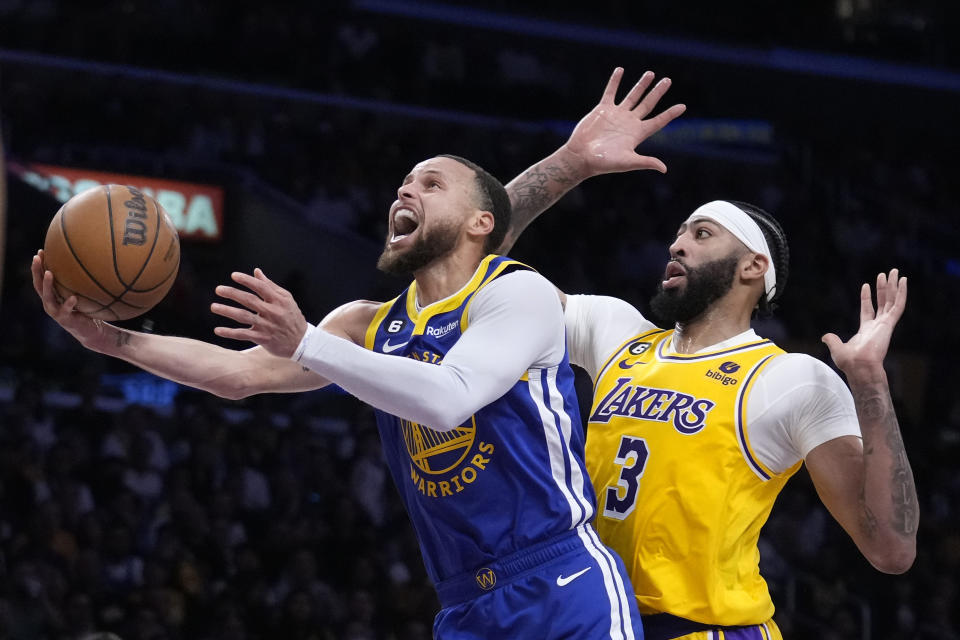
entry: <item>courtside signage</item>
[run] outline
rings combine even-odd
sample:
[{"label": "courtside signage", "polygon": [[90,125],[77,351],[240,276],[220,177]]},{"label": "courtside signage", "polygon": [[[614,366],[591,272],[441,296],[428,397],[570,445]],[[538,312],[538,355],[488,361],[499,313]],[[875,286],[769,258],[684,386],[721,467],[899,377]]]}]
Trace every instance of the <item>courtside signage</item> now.
[{"label": "courtside signage", "polygon": [[37,189],[50,193],[60,202],[65,202],[73,196],[90,188],[106,184],[119,184],[130,185],[155,198],[171,217],[181,238],[212,241],[220,241],[222,234],[224,190],[219,186],[125,174],[103,172],[33,163],[11,163],[10,171]]}]

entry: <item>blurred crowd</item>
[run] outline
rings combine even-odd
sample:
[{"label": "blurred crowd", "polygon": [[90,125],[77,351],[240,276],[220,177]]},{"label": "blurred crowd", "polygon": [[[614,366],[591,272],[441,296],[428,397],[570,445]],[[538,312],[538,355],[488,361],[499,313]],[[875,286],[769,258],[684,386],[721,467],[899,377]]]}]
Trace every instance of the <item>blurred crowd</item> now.
[{"label": "blurred crowd", "polygon": [[[227,402],[182,389],[169,407],[142,407],[112,396],[101,374],[129,370],[81,350],[43,315],[21,263],[8,264],[0,315],[5,338],[0,355],[0,640],[79,639],[98,631],[133,639],[230,638],[428,638],[436,601],[405,514],[385,472],[370,411],[334,392]],[[0,67],[0,112],[9,154],[15,159],[189,179],[231,168],[252,174],[297,202],[306,232],[335,228],[380,242],[397,184],[412,164],[435,153],[453,152],[476,160],[505,181],[559,145],[577,117],[594,103],[616,51],[589,56],[575,47],[538,48],[467,29],[454,32],[357,13],[346,3],[237,4],[117,1],[95,11],[70,3],[0,1],[2,46],[319,91],[302,96],[141,77],[15,63]],[[781,308],[756,328],[785,347],[829,359],[818,337],[831,330],[846,338],[857,330],[859,284],[896,265],[911,280],[908,306],[887,361],[895,401],[922,502],[917,564],[904,576],[884,576],[871,569],[820,504],[803,472],[790,482],[764,532],[762,559],[786,637],[909,639],[959,638],[960,482],[953,470],[960,448],[960,383],[955,354],[960,353],[960,273],[957,159],[946,150],[914,148],[905,131],[850,138],[840,122],[817,122],[817,134],[783,112],[766,114],[777,134],[758,157],[735,146],[711,156],[653,142],[647,149],[667,161],[669,174],[599,177],[571,193],[522,237],[512,254],[538,268],[566,291],[620,295],[644,310],[664,265],[669,239],[688,212],[707,199],[726,198],[755,202],[781,218],[791,243],[791,273]],[[210,339],[196,290],[214,261],[195,247],[185,249],[173,318],[159,329]],[[703,115],[757,117],[755,100],[720,92],[705,79],[701,87],[674,89]],[[427,117],[391,112],[387,105],[412,95],[425,104],[510,119],[472,125],[452,112]],[[41,241],[11,224],[8,256],[27,256]],[[624,14],[672,14],[649,3],[612,3]],[[323,287],[318,274],[299,274],[298,288]],[[356,297],[396,295],[385,286]],[[949,63],[950,47],[928,54]]]}]

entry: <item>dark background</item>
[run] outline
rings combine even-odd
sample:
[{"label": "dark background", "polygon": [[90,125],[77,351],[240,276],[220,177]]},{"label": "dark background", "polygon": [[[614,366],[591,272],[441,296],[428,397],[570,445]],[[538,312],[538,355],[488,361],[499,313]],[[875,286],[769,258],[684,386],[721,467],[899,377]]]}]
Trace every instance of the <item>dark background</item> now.
[{"label": "dark background", "polygon": [[[957,638],[960,485],[953,470],[960,443],[960,400],[955,362],[960,344],[957,162],[960,67],[958,3],[837,0],[796,3],[736,2],[374,2],[189,3],[176,0],[91,3],[0,0],[0,118],[8,159],[219,184],[227,189],[223,242],[184,242],[178,283],[160,306],[124,326],[213,341],[212,289],[233,271],[261,268],[292,290],[311,320],[354,298],[389,299],[406,283],[379,275],[373,267],[397,185],[414,163],[441,152],[473,158],[505,182],[563,142],[576,120],[595,103],[613,66],[626,67],[626,85],[648,68],[675,81],[666,101],[687,103],[688,114],[643,147],[665,160],[670,172],[601,177],[583,185],[532,226],[513,251],[567,291],[617,294],[645,310],[676,227],[696,205],[719,197],[753,202],[775,213],[787,229],[792,255],[790,278],[779,311],[756,328],[785,347],[830,360],[818,337],[831,330],[846,338],[857,330],[859,284],[896,265],[910,280],[910,298],[886,364],[922,503],[917,562],[903,577],[874,572],[821,506],[803,471],[787,485],[762,538],[762,564],[787,638]],[[10,175],[5,269],[0,314],[0,638],[80,638],[96,630],[131,638],[426,638],[437,606],[405,515],[383,470],[370,410],[334,391],[229,402],[131,375],[135,369],[82,350],[45,316],[29,284],[28,263],[59,203]]]}]

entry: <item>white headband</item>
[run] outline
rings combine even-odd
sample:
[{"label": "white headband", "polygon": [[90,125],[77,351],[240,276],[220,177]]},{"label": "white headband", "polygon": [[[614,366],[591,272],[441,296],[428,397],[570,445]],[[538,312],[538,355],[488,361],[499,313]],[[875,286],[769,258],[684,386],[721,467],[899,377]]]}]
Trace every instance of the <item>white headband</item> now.
[{"label": "white headband", "polygon": [[703,204],[689,216],[685,223],[690,224],[693,220],[706,218],[720,225],[726,229],[744,244],[751,251],[767,257],[769,265],[764,277],[765,292],[768,301],[772,299],[776,292],[776,275],[774,263],[768,244],[758,224],[740,208],[726,201],[718,200]]}]

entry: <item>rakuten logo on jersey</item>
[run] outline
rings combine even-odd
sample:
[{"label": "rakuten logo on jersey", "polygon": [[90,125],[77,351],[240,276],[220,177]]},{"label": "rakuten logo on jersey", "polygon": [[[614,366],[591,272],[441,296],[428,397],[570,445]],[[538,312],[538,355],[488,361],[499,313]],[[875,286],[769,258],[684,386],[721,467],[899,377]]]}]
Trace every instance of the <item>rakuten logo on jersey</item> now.
[{"label": "rakuten logo on jersey", "polygon": [[448,334],[459,326],[459,320],[455,320],[445,325],[438,327],[432,327],[428,326],[425,331],[425,334],[436,338],[440,338]]}]

